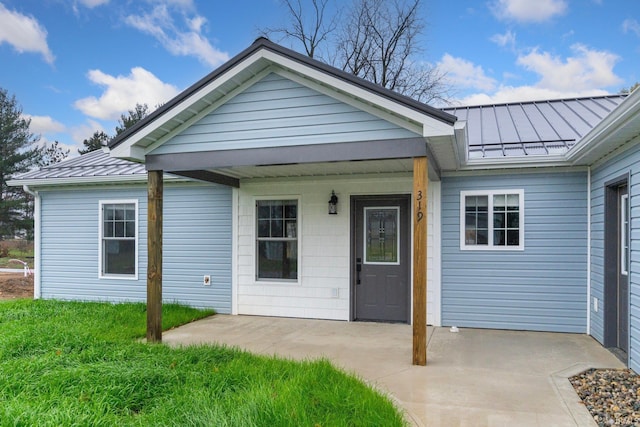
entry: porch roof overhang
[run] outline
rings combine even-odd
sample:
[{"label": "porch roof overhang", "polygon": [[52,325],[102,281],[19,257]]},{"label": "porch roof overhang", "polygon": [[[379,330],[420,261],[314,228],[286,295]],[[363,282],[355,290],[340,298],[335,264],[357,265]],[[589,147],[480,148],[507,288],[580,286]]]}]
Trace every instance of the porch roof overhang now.
[{"label": "porch roof overhang", "polygon": [[412,171],[412,157],[426,157],[430,159],[430,180],[439,180],[440,172],[439,166],[423,138],[408,138],[404,139],[325,144],[304,145],[284,147],[276,147],[170,154],[148,155],[145,163],[147,170],[162,170],[182,176],[237,187],[242,179],[367,174],[408,173]]},{"label": "porch roof overhang", "polygon": [[[236,168],[261,167],[266,165],[322,163],[344,161],[362,161],[407,158],[429,152],[433,156],[431,166],[433,178],[437,177],[440,163],[447,168],[455,168],[457,163],[455,124],[457,120],[455,116],[379,86],[280,46],[260,37],[253,45],[161,107],[149,116],[111,141],[109,147],[111,156],[146,164],[147,170],[184,171],[205,171],[232,177],[229,168]],[[223,150],[205,153],[185,153],[173,154],[169,157],[152,154],[158,147],[271,72],[275,72],[356,107],[411,130],[420,137],[410,143],[404,140],[349,142],[342,144],[328,144],[323,149],[320,144],[307,146],[254,148],[241,150]],[[384,146],[385,157],[381,156],[381,150]]]}]

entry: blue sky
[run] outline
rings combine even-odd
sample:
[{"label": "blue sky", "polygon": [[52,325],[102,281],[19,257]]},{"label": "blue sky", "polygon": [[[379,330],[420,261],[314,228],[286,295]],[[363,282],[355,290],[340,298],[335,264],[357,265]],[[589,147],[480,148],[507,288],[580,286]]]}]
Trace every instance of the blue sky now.
[{"label": "blue sky", "polygon": [[[42,136],[42,141],[57,140],[75,153],[83,140],[99,129],[112,134],[118,117],[139,102],[154,106],[166,101],[250,45],[259,34],[258,28],[280,26],[286,24],[287,16],[279,0],[0,0],[0,86],[14,95],[32,121],[31,130]],[[640,81],[640,0],[424,0],[421,13],[427,23],[422,41],[424,52],[421,60],[438,67],[452,86],[451,99],[456,103],[479,104],[594,95],[613,93]],[[344,0],[333,0],[335,4],[346,4]]]}]

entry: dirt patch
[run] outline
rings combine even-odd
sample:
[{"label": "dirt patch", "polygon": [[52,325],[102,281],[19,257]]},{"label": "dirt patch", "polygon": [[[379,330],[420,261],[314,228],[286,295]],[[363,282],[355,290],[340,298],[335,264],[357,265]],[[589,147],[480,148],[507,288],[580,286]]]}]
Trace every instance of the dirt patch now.
[{"label": "dirt patch", "polygon": [[0,300],[5,299],[33,298],[33,274],[25,278],[23,273],[0,273]]}]

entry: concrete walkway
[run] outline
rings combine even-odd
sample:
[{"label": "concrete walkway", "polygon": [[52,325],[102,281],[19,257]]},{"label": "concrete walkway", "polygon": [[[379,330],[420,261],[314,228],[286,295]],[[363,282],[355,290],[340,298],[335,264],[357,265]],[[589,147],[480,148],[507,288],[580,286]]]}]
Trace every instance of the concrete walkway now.
[{"label": "concrete walkway", "polygon": [[420,426],[596,426],[566,378],[590,367],[624,367],[615,357],[587,335],[467,329],[461,328],[457,334],[445,328],[429,328],[427,367],[411,366],[412,328],[407,325],[256,317],[218,315],[166,332],[163,337],[163,342],[174,345],[218,342],[263,354],[299,359],[326,357],[339,366],[390,394],[405,411],[409,420]]}]

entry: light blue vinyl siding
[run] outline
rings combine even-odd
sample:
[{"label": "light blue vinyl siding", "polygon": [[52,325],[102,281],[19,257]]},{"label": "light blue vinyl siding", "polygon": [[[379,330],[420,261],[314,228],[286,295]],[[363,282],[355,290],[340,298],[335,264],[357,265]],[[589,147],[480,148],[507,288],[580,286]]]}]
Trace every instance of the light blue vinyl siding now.
[{"label": "light blue vinyl siding", "polygon": [[[120,186],[64,189],[40,192],[42,215],[41,289],[43,298],[119,301],[146,301],[147,235],[147,191],[145,185],[124,187]],[[165,184],[163,216],[163,298],[165,302],[176,301],[193,306],[214,308],[221,313],[231,313],[231,247],[232,243],[231,210],[231,190],[226,187],[196,184]],[[99,223],[99,200],[137,199],[139,204],[139,241],[138,280],[98,279]],[[206,287],[202,284],[204,274],[211,275],[212,285]]]},{"label": "light blue vinyl siding", "polygon": [[605,183],[624,175],[629,175],[629,186],[630,224],[631,231],[630,235],[629,308],[629,328],[630,332],[629,347],[629,367],[640,373],[640,144],[611,159],[604,164],[593,168],[591,175],[591,295],[599,299],[600,305],[598,312],[593,311],[593,304],[591,301],[591,333],[599,342],[604,343],[604,208]]},{"label": "light blue vinyl siding", "polygon": [[323,94],[273,73],[271,73],[159,147],[151,154],[160,154],[247,148],[345,142],[388,139],[395,138],[411,138],[420,136],[396,125]]},{"label": "light blue vinyl siding", "polygon": [[[442,324],[469,327],[585,333],[586,329],[587,253],[587,174],[580,172],[568,173],[541,173],[537,174],[448,177],[442,178]],[[504,190],[524,188],[524,251],[482,250],[460,251],[460,192],[467,190]]]}]

